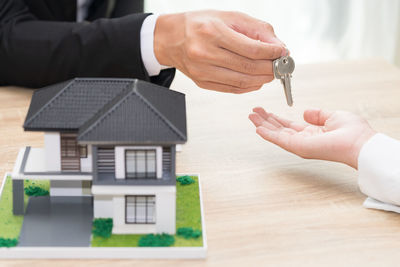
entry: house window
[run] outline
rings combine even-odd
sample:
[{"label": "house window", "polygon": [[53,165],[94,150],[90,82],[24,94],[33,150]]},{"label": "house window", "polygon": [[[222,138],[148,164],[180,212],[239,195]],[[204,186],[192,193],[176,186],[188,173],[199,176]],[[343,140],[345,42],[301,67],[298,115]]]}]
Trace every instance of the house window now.
[{"label": "house window", "polygon": [[76,138],[76,134],[72,133],[61,133],[60,135],[61,147],[61,170],[64,171],[80,171],[80,151]]},{"label": "house window", "polygon": [[137,196],[126,196],[126,206],[125,211],[126,209],[125,222],[128,224],[155,224],[155,195]]},{"label": "house window", "polygon": [[125,178],[156,178],[156,152],[155,148],[150,150],[125,150],[125,169],[126,173]]},{"label": "house window", "polygon": [[80,154],[80,158],[87,158],[88,154],[87,153],[87,145],[80,145],[79,148]]},{"label": "house window", "polygon": [[77,144],[76,139],[75,137],[66,136],[62,135],[61,138],[61,156],[64,157],[79,157],[79,153]]}]

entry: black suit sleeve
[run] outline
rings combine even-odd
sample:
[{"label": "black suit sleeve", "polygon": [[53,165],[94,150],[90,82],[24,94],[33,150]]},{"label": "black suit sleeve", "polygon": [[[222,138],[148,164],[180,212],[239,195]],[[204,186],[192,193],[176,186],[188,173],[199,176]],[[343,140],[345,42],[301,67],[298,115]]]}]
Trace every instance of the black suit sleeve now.
[{"label": "black suit sleeve", "polygon": [[111,17],[119,17],[127,15],[130,13],[143,13],[144,11],[144,0],[120,0],[116,1],[115,6],[111,15]]},{"label": "black suit sleeve", "polygon": [[15,85],[29,87],[40,87],[76,77],[115,77],[136,78],[149,81],[153,80],[159,84],[169,86],[174,74],[174,70],[163,71],[161,76],[150,79],[145,69],[141,58],[140,43],[140,31],[143,21],[149,14],[132,14],[120,18],[106,19],[99,19],[91,23],[87,22],[82,23],[45,21],[38,20],[29,10],[22,0],[0,0],[0,85]]}]

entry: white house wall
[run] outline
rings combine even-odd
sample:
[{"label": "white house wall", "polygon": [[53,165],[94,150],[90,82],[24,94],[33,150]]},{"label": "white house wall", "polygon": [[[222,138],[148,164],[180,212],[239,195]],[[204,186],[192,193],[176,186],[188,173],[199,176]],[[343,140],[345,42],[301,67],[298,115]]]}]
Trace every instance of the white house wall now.
[{"label": "white house wall", "polygon": [[126,185],[92,185],[92,195],[104,195],[115,196],[122,195],[120,196],[127,195],[148,195],[153,194],[159,192],[169,192],[176,193],[176,189],[175,185],[165,186],[148,186],[140,185],[142,186]]},{"label": "white house wall", "polygon": [[94,217],[97,218],[113,218],[113,197],[111,196],[94,196],[93,209],[94,207]]},{"label": "white house wall", "polygon": [[164,233],[175,234],[176,224],[176,192],[161,192],[156,195],[156,228],[158,233]]},{"label": "white house wall", "polygon": [[89,145],[87,147],[87,157],[85,158],[81,158],[80,161],[81,168],[81,172],[92,172],[92,147],[93,146]]},{"label": "white house wall", "polygon": [[[92,186],[92,192],[94,195],[94,217],[97,218],[102,217],[109,218],[113,218],[113,234],[133,234],[158,233],[164,233],[175,234],[176,226],[176,190],[175,186]],[[125,196],[129,195],[155,195],[156,199],[156,207],[155,212],[156,224],[126,224],[125,221]]]},{"label": "white house wall", "polygon": [[124,155],[125,151],[124,147],[117,147],[119,146],[115,147],[115,178],[118,179],[124,179],[125,177],[125,159]]},{"label": "white house wall", "polygon": [[50,183],[50,195],[53,196],[81,196],[83,195],[82,186],[82,181],[76,180],[71,181],[69,180],[63,180],[59,181],[55,180],[51,180]]},{"label": "white house wall", "polygon": [[116,146],[115,149],[115,175],[116,179],[125,179],[125,150],[145,149],[156,149],[157,172],[157,178],[162,178],[162,147],[158,146]]},{"label": "white house wall", "polygon": [[46,171],[61,171],[61,151],[60,138],[60,134],[57,132],[45,132],[44,134],[45,156],[45,161]]}]

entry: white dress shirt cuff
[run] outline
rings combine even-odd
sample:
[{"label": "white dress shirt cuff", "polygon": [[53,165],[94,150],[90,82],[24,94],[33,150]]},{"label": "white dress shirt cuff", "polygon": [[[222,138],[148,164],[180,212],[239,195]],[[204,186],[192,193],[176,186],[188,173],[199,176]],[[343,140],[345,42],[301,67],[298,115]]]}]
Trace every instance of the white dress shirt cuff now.
[{"label": "white dress shirt cuff", "polygon": [[363,205],[365,208],[382,210],[387,211],[393,212],[400,213],[400,206],[397,206],[395,205],[382,202],[369,197],[367,197],[364,202]]},{"label": "white dress shirt cuff", "polygon": [[[366,201],[363,205],[371,208],[375,208],[387,210],[390,205],[400,206],[400,141],[387,136],[383,134],[378,133],[368,140],[363,146],[360,152],[358,160],[358,167],[359,175],[358,182],[361,192],[374,199],[386,204],[386,206],[378,205],[368,205],[372,201]],[[398,212],[398,208],[394,210],[392,206],[392,211]]]},{"label": "white dress shirt cuff", "polygon": [[170,67],[161,65],[156,58],[154,51],[154,32],[157,19],[159,15],[149,15],[144,20],[141,28],[140,37],[141,54],[143,63],[146,70],[149,76],[155,76],[159,75],[160,71],[163,69],[172,68]]}]

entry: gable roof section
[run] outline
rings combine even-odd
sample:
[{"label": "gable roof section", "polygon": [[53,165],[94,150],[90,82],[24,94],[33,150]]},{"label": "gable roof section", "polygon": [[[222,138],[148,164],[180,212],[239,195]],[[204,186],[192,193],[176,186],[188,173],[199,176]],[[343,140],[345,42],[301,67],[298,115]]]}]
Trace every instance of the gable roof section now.
[{"label": "gable roof section", "polygon": [[126,94],[123,98],[109,109],[102,111],[97,115],[95,120],[88,122],[85,128],[83,126],[78,134],[78,141],[81,143],[95,143],[99,144],[122,143],[143,143],[148,144],[157,143],[186,142],[186,129],[182,132],[167,119],[146,99],[141,96],[137,89],[133,88],[130,92]]},{"label": "gable roof section", "polygon": [[[186,111],[184,94],[173,91],[166,88],[142,81],[130,79],[76,79],[68,82],[62,90],[58,84],[58,93],[54,94],[55,89],[52,87],[40,89],[40,93],[35,92],[31,104],[24,126],[26,130],[39,130],[62,131],[71,130],[78,131],[78,142],[83,143],[108,144],[127,143],[141,144],[162,143],[183,143],[187,140],[186,131]],[[51,94],[46,94],[47,90],[51,90]]]},{"label": "gable roof section", "polygon": [[24,125],[25,130],[35,130],[39,131],[54,130],[78,130],[82,125],[102,108],[107,103],[118,95],[125,88],[134,82],[132,80],[102,79],[81,79],[77,78],[69,81],[40,89],[33,94],[30,107]]},{"label": "gable roof section", "polygon": [[186,136],[186,115],[183,120],[181,114],[186,114],[185,97],[183,94],[179,93],[179,95],[170,92],[174,91],[168,90],[162,90],[160,86],[160,90],[156,90],[152,89],[152,84],[138,80],[137,87],[137,93],[147,100],[155,110],[157,110],[160,115],[164,116],[164,119],[177,129],[181,134]]}]

